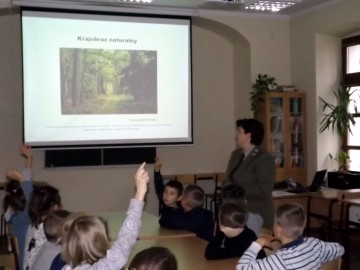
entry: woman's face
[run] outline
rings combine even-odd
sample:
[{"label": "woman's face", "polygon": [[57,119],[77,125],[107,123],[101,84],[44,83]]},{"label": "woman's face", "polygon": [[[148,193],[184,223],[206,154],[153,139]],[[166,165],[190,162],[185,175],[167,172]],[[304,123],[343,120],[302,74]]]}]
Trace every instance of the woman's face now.
[{"label": "woman's face", "polygon": [[242,127],[238,127],[236,131],[235,140],[238,147],[243,149],[250,145],[251,137],[251,133],[245,133],[245,131]]}]

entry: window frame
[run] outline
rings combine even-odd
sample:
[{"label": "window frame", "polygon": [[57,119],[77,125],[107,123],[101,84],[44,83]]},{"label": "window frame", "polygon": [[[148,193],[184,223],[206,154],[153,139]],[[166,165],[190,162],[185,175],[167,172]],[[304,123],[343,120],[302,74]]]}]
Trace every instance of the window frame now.
[{"label": "window frame", "polygon": [[[342,77],[344,85],[349,87],[360,86],[360,72],[355,73],[347,74],[347,47],[355,45],[360,45],[360,35],[356,35],[358,36],[354,36],[342,39],[342,46],[341,50],[342,62]],[[360,145],[349,145],[348,142],[348,134],[345,134],[345,135],[342,142],[342,149],[349,153],[349,150],[360,150]],[[352,115],[356,118],[360,118],[360,113],[357,113]]]}]

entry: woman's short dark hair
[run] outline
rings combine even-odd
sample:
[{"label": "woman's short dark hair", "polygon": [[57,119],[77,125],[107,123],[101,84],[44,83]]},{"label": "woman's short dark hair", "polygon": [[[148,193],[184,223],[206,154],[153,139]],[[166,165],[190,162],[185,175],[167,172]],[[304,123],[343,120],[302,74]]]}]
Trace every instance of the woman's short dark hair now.
[{"label": "woman's short dark hair", "polygon": [[251,133],[251,144],[258,146],[262,143],[264,135],[264,128],[263,124],[259,121],[255,119],[237,119],[236,124],[237,128],[241,127],[244,129],[245,133]]},{"label": "woman's short dark hair", "polygon": [[156,247],[151,247],[143,250],[136,254],[132,260],[129,265],[128,270],[177,270],[177,261],[175,256],[168,248],[162,247],[158,247],[154,246]]}]

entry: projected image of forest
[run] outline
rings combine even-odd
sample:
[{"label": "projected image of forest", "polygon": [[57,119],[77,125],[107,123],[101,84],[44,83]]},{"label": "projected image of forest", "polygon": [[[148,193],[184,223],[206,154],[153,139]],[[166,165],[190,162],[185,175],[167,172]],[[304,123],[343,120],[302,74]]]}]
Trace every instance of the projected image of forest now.
[{"label": "projected image of forest", "polygon": [[61,98],[61,106],[62,114],[153,114],[157,113],[157,51],[116,50],[65,48],[60,48]]}]

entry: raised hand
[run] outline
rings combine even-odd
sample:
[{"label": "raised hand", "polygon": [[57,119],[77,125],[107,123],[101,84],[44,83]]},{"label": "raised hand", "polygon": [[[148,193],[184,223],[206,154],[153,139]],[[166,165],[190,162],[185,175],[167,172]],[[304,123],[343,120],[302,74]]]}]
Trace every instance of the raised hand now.
[{"label": "raised hand", "polygon": [[26,162],[25,167],[30,169],[32,166],[32,151],[30,146],[26,144],[23,144],[20,148],[20,152],[22,156],[24,156],[26,158]]},{"label": "raised hand", "polygon": [[145,195],[147,191],[147,184],[149,181],[149,175],[147,171],[144,168],[146,164],[145,161],[139,168],[135,175],[135,179],[136,189],[135,199],[142,200],[144,200]]},{"label": "raised hand", "polygon": [[10,169],[6,170],[6,177],[11,180],[17,180],[15,181],[21,182],[25,179],[24,178],[23,174],[18,171],[15,169]]},{"label": "raised hand", "polygon": [[159,172],[161,169],[162,164],[160,159],[159,157],[155,157],[154,170],[155,172]]}]

